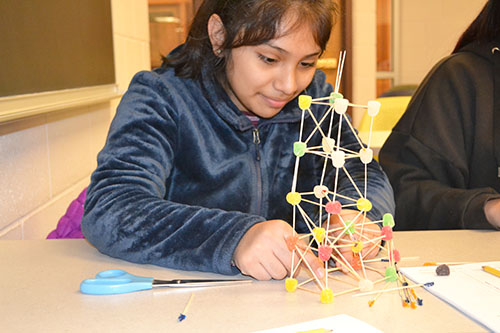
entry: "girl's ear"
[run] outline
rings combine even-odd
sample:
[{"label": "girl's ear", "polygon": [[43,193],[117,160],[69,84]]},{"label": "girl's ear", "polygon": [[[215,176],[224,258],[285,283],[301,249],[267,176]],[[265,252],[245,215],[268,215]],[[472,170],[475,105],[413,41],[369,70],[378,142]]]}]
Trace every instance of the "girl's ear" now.
[{"label": "girl's ear", "polygon": [[221,19],[217,14],[212,14],[208,21],[207,29],[210,41],[211,42],[213,51],[216,56],[220,56],[222,52],[222,46],[225,40],[225,29]]}]

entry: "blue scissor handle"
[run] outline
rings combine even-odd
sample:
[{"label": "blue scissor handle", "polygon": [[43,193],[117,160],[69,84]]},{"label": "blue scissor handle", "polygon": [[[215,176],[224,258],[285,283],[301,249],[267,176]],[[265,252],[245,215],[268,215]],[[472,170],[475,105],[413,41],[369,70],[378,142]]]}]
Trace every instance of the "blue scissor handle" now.
[{"label": "blue scissor handle", "polygon": [[95,279],[87,279],[83,281],[80,286],[81,293],[100,295],[125,293],[149,289],[152,289],[153,277],[146,277],[136,276],[119,269],[114,269],[103,271],[97,274]]}]

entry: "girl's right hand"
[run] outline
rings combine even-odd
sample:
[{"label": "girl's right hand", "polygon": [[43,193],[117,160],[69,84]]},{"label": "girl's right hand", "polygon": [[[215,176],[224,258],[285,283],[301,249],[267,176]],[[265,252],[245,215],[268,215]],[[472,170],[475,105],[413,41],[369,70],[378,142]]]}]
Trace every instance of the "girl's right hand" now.
[{"label": "girl's right hand", "polygon": [[[233,255],[233,261],[243,274],[251,276],[259,280],[282,279],[286,277],[290,273],[291,267],[292,252],[287,247],[286,240],[296,234],[292,227],[283,220],[270,220],[256,224],[249,229],[240,241]],[[304,257],[318,278],[323,278],[325,273],[322,262],[309,250]],[[297,245],[302,248],[308,247],[300,238]],[[294,263],[298,263],[299,257],[295,253]]]}]

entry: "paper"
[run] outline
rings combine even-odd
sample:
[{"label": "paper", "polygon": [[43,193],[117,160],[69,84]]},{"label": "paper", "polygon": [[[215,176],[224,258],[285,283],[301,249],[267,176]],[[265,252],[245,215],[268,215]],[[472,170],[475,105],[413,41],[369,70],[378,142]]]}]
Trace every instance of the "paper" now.
[{"label": "paper", "polygon": [[436,272],[436,266],[412,267],[400,268],[401,273],[417,284],[430,282],[434,282],[434,286],[424,287],[429,292],[440,298],[489,329],[496,332],[500,332],[500,278],[484,271],[481,266],[489,266],[500,270],[500,261],[460,265],[450,265],[450,276],[437,276]]},{"label": "paper", "polygon": [[267,330],[259,331],[254,333],[276,333],[304,332],[324,329],[328,332],[330,330],[336,333],[341,332],[351,333],[353,332],[380,333],[383,332],[366,323],[350,316],[345,314],[343,314],[317,320],[305,322],[293,325]]}]

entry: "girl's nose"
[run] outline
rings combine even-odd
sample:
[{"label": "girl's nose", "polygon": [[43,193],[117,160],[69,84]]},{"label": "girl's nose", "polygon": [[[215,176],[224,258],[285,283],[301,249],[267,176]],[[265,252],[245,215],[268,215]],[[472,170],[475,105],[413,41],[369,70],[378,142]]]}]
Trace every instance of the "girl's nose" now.
[{"label": "girl's nose", "polygon": [[286,95],[292,95],[296,93],[297,87],[297,80],[296,71],[293,69],[286,69],[284,70],[278,71],[276,80],[275,81],[275,89],[276,89]]}]

